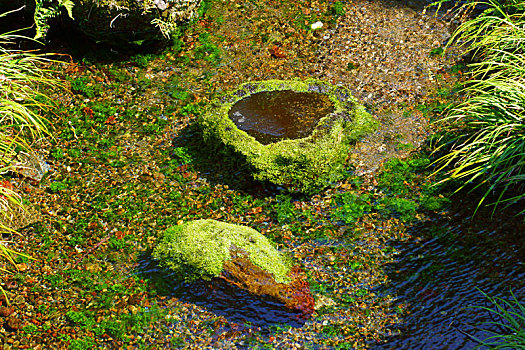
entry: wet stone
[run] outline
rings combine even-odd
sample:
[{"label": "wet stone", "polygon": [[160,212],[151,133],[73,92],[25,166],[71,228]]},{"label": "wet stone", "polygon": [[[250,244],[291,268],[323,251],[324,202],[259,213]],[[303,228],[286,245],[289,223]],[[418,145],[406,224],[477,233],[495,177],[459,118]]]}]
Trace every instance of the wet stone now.
[{"label": "wet stone", "polygon": [[7,322],[7,326],[8,330],[15,331],[21,328],[23,323],[20,319],[16,318],[9,318]]},{"label": "wet stone", "polygon": [[12,307],[0,307],[0,316],[4,317],[8,317],[9,316],[14,312],[14,308]]},{"label": "wet stone", "polygon": [[298,92],[287,90],[280,91],[260,92],[239,101],[232,106],[229,112],[229,117],[239,129],[245,131],[263,144],[268,144],[285,139],[295,139],[306,137],[313,131],[319,120],[333,111],[334,107],[327,95],[314,92]]}]

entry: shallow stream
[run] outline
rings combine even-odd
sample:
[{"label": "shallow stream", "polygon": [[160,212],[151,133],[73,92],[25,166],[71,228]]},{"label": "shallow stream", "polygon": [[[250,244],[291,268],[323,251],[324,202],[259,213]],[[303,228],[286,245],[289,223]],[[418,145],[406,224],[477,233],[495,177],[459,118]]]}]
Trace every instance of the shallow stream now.
[{"label": "shallow stream", "polygon": [[511,292],[521,301],[525,300],[525,244],[523,237],[525,226],[521,217],[513,217],[514,213],[507,211],[502,215],[496,215],[492,221],[490,211],[482,210],[472,217],[473,203],[461,202],[447,215],[415,226],[409,229],[414,239],[392,245],[399,253],[398,257],[387,269],[391,281],[385,287],[387,292],[397,294],[398,302],[407,306],[406,314],[396,328],[400,333],[388,339],[387,343],[372,348],[378,349],[472,349],[478,344],[469,338],[485,339],[492,335],[485,330],[502,331],[488,322],[500,322],[504,321],[484,310],[479,310],[480,306],[495,309],[483,294],[511,301]]},{"label": "shallow stream", "polygon": [[[507,210],[490,219],[490,211],[480,211],[471,219],[477,199],[453,195],[451,208],[441,212],[415,211],[409,224],[394,211],[381,211],[375,203],[409,196],[403,203],[415,205],[425,174],[396,181],[399,193],[391,198],[377,184],[385,161],[394,157],[405,159],[422,148],[434,128],[427,123],[443,105],[458,77],[458,53],[451,51],[443,56],[430,54],[445,43],[454,24],[422,13],[427,1],[359,0],[344,3],[344,12],[337,14],[331,1],[254,0],[250,1],[213,1],[208,14],[180,37],[181,50],[148,56],[119,57],[106,61],[76,59],[60,66],[66,82],[75,88],[55,96],[61,108],[47,118],[56,122],[56,138],[42,146],[43,157],[53,170],[40,184],[13,178],[28,195],[38,212],[34,223],[13,239],[12,249],[30,252],[37,259],[20,263],[24,269],[13,292],[14,319],[32,326],[27,333],[7,325],[0,327],[0,340],[14,348],[66,348],[73,344],[87,344],[83,348],[234,349],[472,349],[475,345],[468,336],[486,337],[478,323],[492,320],[488,312],[468,307],[488,305],[482,292],[508,300],[510,287],[519,299],[525,300],[525,257],[523,216]],[[209,100],[250,80],[317,78],[345,86],[381,123],[380,130],[359,142],[348,158],[349,176],[316,195],[306,198],[287,195],[244,177],[241,167],[216,152],[204,160],[204,148],[191,126]],[[172,283],[173,275],[158,267],[148,256],[164,229],[191,220],[207,218],[251,226],[275,241],[308,275],[318,308],[310,320],[295,323],[276,305],[218,285]],[[314,32],[310,25],[321,18],[325,26]],[[58,46],[67,55],[70,48]]]}]

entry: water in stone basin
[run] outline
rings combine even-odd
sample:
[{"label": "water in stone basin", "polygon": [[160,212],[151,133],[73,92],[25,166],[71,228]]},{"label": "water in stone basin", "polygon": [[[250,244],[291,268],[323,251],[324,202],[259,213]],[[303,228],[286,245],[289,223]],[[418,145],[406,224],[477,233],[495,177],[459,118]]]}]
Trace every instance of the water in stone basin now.
[{"label": "water in stone basin", "polygon": [[229,111],[229,118],[235,123],[237,127],[251,135],[263,144],[268,144],[285,139],[295,139],[308,136],[314,129],[320,119],[333,111],[334,107],[328,96],[320,93],[306,92],[297,92],[288,90],[263,92],[256,93],[235,103]]}]

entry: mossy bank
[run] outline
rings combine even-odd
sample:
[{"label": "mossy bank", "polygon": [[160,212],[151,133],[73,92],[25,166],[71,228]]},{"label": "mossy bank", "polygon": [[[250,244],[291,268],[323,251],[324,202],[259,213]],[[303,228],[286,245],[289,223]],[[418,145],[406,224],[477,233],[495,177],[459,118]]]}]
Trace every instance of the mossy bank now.
[{"label": "mossy bank", "polygon": [[[304,81],[296,80],[273,80],[249,82],[211,102],[208,108],[199,120],[205,141],[219,156],[228,154],[228,150],[232,150],[244,158],[251,168],[252,175],[256,180],[267,181],[283,187],[290,192],[300,192],[308,194],[316,193],[342,177],[345,171],[345,162],[351,145],[362,136],[375,130],[378,124],[368,112],[357,101],[345,87],[332,85],[321,80],[309,79]],[[324,94],[329,97],[334,107],[333,112],[321,118],[313,132],[306,137],[295,139],[288,139],[264,145],[235,125],[228,115],[230,108],[237,102],[256,92],[288,90],[299,92],[314,92]]]}]

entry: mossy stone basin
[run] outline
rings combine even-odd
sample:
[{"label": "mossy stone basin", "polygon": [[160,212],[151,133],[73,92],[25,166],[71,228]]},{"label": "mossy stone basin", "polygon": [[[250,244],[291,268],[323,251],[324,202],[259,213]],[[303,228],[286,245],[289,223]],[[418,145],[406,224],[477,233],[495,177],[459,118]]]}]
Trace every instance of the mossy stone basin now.
[{"label": "mossy stone basin", "polygon": [[246,160],[253,170],[252,176],[258,180],[267,181],[283,187],[289,191],[310,194],[316,193],[341,178],[344,173],[344,165],[350,148],[354,142],[364,135],[376,130],[377,122],[351,94],[348,89],[315,79],[303,80],[273,80],[249,82],[211,102],[199,120],[205,142],[217,152],[217,156],[221,157],[221,150],[232,149]]}]

